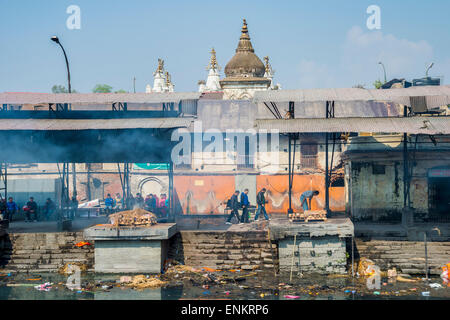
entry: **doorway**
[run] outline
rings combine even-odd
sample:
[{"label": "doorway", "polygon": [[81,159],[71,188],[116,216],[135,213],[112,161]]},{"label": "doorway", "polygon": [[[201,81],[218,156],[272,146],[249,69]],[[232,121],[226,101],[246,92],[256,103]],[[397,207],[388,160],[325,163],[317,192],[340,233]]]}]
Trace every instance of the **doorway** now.
[{"label": "doorway", "polygon": [[450,222],[450,168],[436,168],[429,171],[428,181],[429,211],[429,216],[431,220],[443,222]]}]

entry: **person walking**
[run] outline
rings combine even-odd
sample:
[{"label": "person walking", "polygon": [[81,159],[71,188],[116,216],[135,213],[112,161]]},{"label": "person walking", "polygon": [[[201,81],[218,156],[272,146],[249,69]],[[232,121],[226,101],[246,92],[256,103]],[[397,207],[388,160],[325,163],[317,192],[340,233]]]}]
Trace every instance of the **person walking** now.
[{"label": "person walking", "polygon": [[76,216],[78,211],[78,207],[79,203],[76,197],[74,196],[73,196],[70,203],[70,218],[73,220]]},{"label": "person walking", "polygon": [[53,201],[49,198],[48,197],[45,203],[43,208],[44,210],[44,219],[47,221],[49,221],[51,216],[52,216],[56,208],[56,207]]},{"label": "person walking", "polygon": [[12,197],[10,197],[9,196],[8,201],[6,204],[6,217],[3,217],[6,219],[10,221],[11,223],[13,220],[13,215],[19,212],[19,208],[15,202],[14,202]]},{"label": "person walking", "polygon": [[135,199],[135,203],[137,206],[137,207],[142,209],[144,206],[144,199],[139,192],[138,194],[137,192]]},{"label": "person walking", "polygon": [[[300,197],[300,202],[303,209],[303,211],[307,211],[311,209],[311,201],[313,197],[319,195],[319,191],[315,190],[314,191],[310,190],[303,192],[302,195]],[[309,205],[308,203],[309,201]]]},{"label": "person walking", "polygon": [[262,212],[267,222],[268,221],[271,220],[270,219],[267,214],[265,207],[265,204],[269,202],[265,200],[265,194],[266,190],[264,187],[257,195],[257,206],[258,206],[254,221],[257,221],[261,212]]},{"label": "person walking", "polygon": [[239,206],[238,196],[240,192],[237,190],[236,190],[231,198],[230,209],[231,207],[231,212],[227,219],[226,224],[230,224],[231,226],[231,220],[235,215],[239,223],[240,219],[239,214],[238,212]]},{"label": "person walking", "polygon": [[240,201],[242,208],[242,210],[241,223],[248,223],[249,221],[249,214],[248,209],[250,205],[250,203],[248,199],[248,194],[249,190],[247,189],[246,188],[242,194],[241,192]]},{"label": "person walking", "polygon": [[[38,207],[36,202],[34,201],[34,197],[30,197],[29,200],[26,205],[27,210],[26,211],[26,215],[27,219],[26,222],[34,222],[32,221],[37,222],[37,213]],[[32,219],[31,215],[35,216],[34,217],[34,219]]]}]

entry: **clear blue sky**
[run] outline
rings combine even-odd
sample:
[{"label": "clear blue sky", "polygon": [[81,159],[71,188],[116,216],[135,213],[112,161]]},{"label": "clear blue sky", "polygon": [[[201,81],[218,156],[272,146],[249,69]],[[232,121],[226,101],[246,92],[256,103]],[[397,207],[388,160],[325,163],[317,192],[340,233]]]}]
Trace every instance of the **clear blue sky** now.
[{"label": "clear blue sky", "polygon": [[[97,83],[106,83],[117,89],[132,91],[132,78],[136,77],[137,91],[144,91],[146,83],[152,83],[152,75],[159,57],[164,58],[166,68],[172,75],[176,91],[197,91],[197,80],[206,79],[210,47],[216,48],[219,63],[223,68],[233,55],[239,38],[242,18],[246,18],[256,54],[261,58],[268,55],[276,72],[275,79],[285,89],[320,87],[350,87],[359,83],[371,87],[374,80],[383,78],[382,68],[377,63],[380,59],[386,66],[388,78],[403,77],[408,79],[424,76],[427,64],[436,62],[430,74],[434,76],[444,76],[444,83],[450,83],[450,18],[450,0],[420,1],[399,0],[393,1],[376,0],[314,1],[225,1],[77,0],[0,0],[0,91],[49,92],[54,84],[66,85],[66,73],[64,60],[61,51],[49,38],[54,34],[58,35],[66,49],[71,65],[72,87],[80,92],[90,92]],[[381,30],[371,31],[366,28],[366,9],[371,3],[381,7]],[[67,7],[74,4],[81,8],[81,30],[70,30],[66,27]]]}]

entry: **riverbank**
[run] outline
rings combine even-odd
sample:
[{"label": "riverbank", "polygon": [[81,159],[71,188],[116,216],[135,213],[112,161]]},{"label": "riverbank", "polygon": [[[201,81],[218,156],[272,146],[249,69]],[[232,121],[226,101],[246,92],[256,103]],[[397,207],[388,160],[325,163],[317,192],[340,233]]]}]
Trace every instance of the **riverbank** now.
[{"label": "riverbank", "polygon": [[[283,273],[275,277],[273,273],[261,271],[253,272],[236,271],[232,272],[198,270],[196,275],[190,272],[174,272],[168,276],[163,274],[158,276],[164,283],[161,287],[142,289],[135,288],[125,282],[121,282],[122,275],[100,275],[92,273],[86,273],[81,275],[80,289],[70,290],[66,285],[68,276],[53,273],[31,274],[27,275],[21,274],[0,274],[0,300],[11,300],[110,300],[130,299],[163,300],[198,299],[222,299],[239,300],[246,299],[269,300],[372,300],[405,299],[411,300],[450,299],[450,288],[442,286],[442,281],[434,276],[429,282],[413,278],[417,282],[408,282],[390,281],[386,278],[381,278],[379,289],[367,287],[367,278],[353,278],[347,275],[343,276],[307,275],[300,278],[296,273],[289,282],[290,273]],[[45,283],[52,283],[45,290],[34,288]],[[443,287],[433,288],[429,284],[437,284]]]}]

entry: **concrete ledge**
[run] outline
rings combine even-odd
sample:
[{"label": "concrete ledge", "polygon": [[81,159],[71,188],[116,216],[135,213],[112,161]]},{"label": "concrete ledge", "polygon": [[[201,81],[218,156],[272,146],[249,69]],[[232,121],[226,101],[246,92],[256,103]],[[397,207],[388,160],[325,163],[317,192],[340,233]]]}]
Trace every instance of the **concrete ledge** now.
[{"label": "concrete ledge", "polygon": [[341,238],[352,237],[354,233],[354,228],[353,224],[349,218],[333,218],[323,222],[293,223],[287,220],[274,220],[270,221],[269,226],[271,240],[278,240],[293,236],[295,235],[305,237],[313,237],[336,236]]},{"label": "concrete ledge", "polygon": [[104,226],[94,226],[84,230],[84,238],[88,240],[161,240],[165,240],[170,239],[177,231],[176,223],[160,223],[162,224],[157,224],[150,227],[124,227],[116,228]]}]

